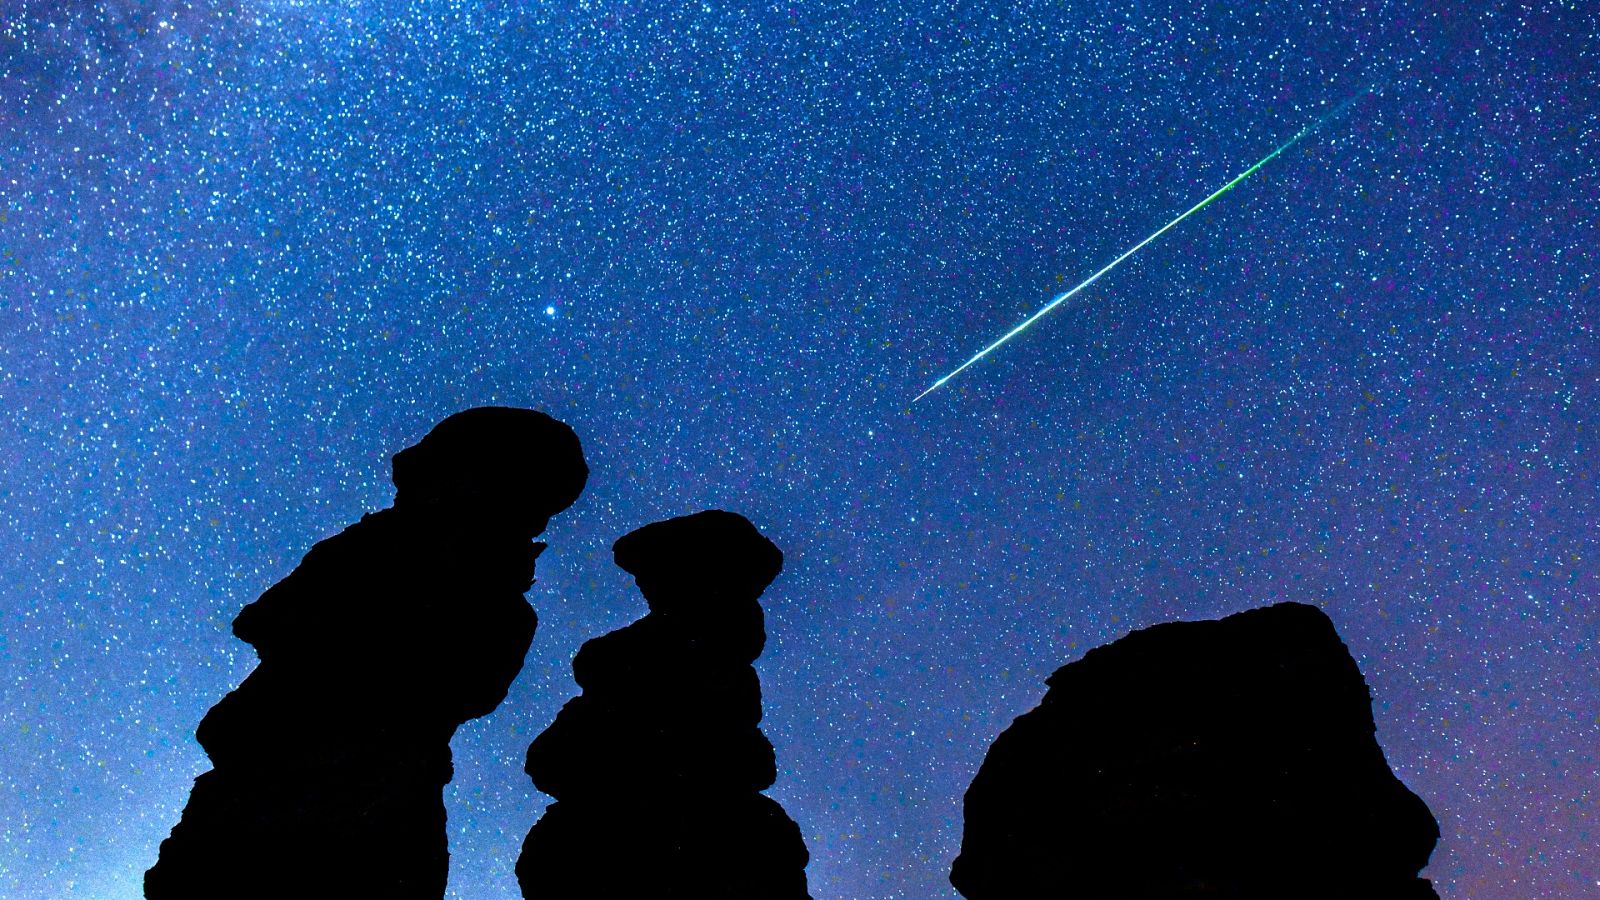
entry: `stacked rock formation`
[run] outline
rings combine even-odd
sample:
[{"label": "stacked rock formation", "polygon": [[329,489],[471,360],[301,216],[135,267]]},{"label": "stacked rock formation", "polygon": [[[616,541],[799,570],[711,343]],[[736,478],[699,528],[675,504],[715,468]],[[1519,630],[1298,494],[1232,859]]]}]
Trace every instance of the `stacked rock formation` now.
[{"label": "stacked rock formation", "polygon": [[1429,809],[1392,774],[1375,739],[1370,695],[1359,670],[1326,616],[1314,607],[1285,603],[1212,621],[1164,624],[1133,633],[1054,672],[1041,705],[1020,717],[995,741],[965,798],[965,832],[950,880],[968,900],[1003,898],[1234,898],[1238,900],[1420,900],[1437,896],[1419,875],[1440,833]]},{"label": "stacked rock formation", "polygon": [[448,854],[441,789],[453,775],[449,741],[459,724],[494,710],[521,668],[538,620],[522,594],[530,587],[542,544],[533,542],[552,516],[575,502],[588,476],[579,441],[568,426],[531,410],[485,407],[454,414],[393,460],[396,504],[315,545],[295,570],[239,613],[233,632],[256,649],[261,664],[203,718],[196,735],[215,767],[197,778],[184,813],[144,880],[147,898],[281,898],[294,896],[441,898],[446,886]]},{"label": "stacked rock formation", "polygon": [[797,826],[777,803],[760,793],[776,780],[774,749],[757,727],[761,716],[759,679],[752,665],[766,642],[759,596],[781,569],[782,554],[743,517],[722,511],[709,511],[648,525],[623,537],[613,546],[616,563],[633,575],[651,610],[642,620],[583,644],[572,665],[583,695],[571,700],[529,749],[526,768],[536,787],[557,799],[528,834],[516,871],[525,898],[805,898],[808,854]]}]

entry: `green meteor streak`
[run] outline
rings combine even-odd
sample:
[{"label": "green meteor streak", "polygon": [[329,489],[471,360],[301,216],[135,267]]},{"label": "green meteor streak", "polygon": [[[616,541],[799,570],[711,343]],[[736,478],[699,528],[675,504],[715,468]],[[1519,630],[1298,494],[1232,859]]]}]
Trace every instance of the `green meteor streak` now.
[{"label": "green meteor streak", "polygon": [[1232,179],[1214,192],[1126,251],[1073,288],[1059,295],[1020,324],[986,347],[953,371],[941,378],[915,398],[913,402],[918,401],[994,351],[1025,330],[1051,311],[1088,287],[1132,255],[1192,215],[1205,207],[1253,174],[1332,118],[1342,112],[1371,89],[1367,89],[1352,97],[1290,138],[1265,157]]}]

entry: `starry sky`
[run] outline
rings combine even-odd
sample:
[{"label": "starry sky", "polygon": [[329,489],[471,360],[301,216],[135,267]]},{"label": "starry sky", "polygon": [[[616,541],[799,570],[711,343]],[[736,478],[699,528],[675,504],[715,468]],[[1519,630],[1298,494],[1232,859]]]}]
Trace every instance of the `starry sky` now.
[{"label": "starry sky", "polygon": [[[454,898],[512,898],[519,843],[546,803],[520,771],[525,747],[576,690],[568,664],[580,643],[643,615],[645,604],[609,556],[613,539],[651,521],[713,506],[744,512],[784,549],[787,569],[765,596],[770,640],[758,665],[781,776],[770,792],[802,826],[817,898],[954,898],[945,878],[960,841],[960,798],[995,734],[1041,698],[1049,672],[1129,630],[1173,618],[1210,618],[1281,599],[1316,603],[1331,615],[1372,686],[1378,737],[1394,769],[1439,818],[1444,836],[1427,871],[1445,899],[1600,897],[1600,701],[1596,430],[1600,388],[1600,24],[1588,3],[847,2],[731,3],[410,0],[0,0],[0,895],[131,898],[207,761],[191,735],[200,718],[255,662],[227,624],[315,542],[389,502],[388,457],[452,411],[486,403],[540,407],[575,426],[594,470],[585,496],[552,525],[531,600],[543,620],[521,676],[498,711],[459,730],[448,802]],[[991,357],[913,405],[931,382],[1335,106],[1369,88],[1345,112]]]}]

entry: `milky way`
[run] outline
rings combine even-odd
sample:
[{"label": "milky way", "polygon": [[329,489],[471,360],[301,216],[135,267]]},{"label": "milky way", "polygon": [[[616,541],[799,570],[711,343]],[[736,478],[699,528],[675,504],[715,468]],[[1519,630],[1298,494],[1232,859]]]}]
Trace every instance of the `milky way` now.
[{"label": "milky way", "polygon": [[[628,529],[704,507],[742,511],[785,550],[786,569],[764,598],[771,638],[759,666],[781,775],[771,792],[803,827],[818,898],[946,898],[964,791],[993,736],[1042,697],[1047,673],[1135,627],[1295,599],[1328,611],[1372,684],[1379,739],[1396,771],[1435,811],[1445,834],[1428,871],[1444,898],[1588,897],[1599,890],[1600,692],[1595,418],[1600,118],[1595,19],[1576,4],[1278,3],[1243,16],[1224,4],[711,3],[150,2],[8,4],[0,24],[0,616],[0,893],[8,897],[131,897],[206,762],[192,730],[255,661],[227,623],[317,541],[390,502],[386,459],[453,410],[486,403],[538,406],[574,425],[594,469],[586,495],[552,527],[531,599],[542,620],[524,671],[502,708],[458,733],[449,804],[453,897],[512,897],[518,844],[547,801],[519,770],[525,747],[575,691],[569,663],[579,644],[646,611],[608,549]],[[1236,173],[1237,165],[1376,80],[1385,88],[1251,181],[1249,202],[1211,204],[1087,303],[974,367],[908,415],[906,401],[976,347]]]}]

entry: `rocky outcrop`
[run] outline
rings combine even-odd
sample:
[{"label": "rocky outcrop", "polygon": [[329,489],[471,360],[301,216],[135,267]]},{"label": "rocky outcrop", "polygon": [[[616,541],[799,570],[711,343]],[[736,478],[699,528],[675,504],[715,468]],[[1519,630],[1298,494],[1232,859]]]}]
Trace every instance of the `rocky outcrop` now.
[{"label": "rocky outcrop", "polygon": [[197,778],[187,806],[144,881],[147,898],[282,898],[291,896],[438,898],[445,892],[448,856],[441,788],[453,777],[449,741],[458,725],[495,709],[521,668],[538,620],[523,595],[531,585],[542,544],[533,542],[554,514],[574,503],[588,477],[579,442],[569,427],[536,411],[493,407],[468,410],[445,419],[420,442],[393,457],[396,504],[315,545],[293,572],[240,612],[232,629],[260,655],[258,667],[204,717],[196,736],[215,767]]},{"label": "rocky outcrop", "polygon": [[1418,877],[1439,837],[1438,827],[1427,807],[1392,774],[1375,739],[1370,695],[1359,670],[1326,616],[1314,607],[1286,603],[1211,621],[1162,624],[1133,633],[1055,671],[1041,705],[1020,717],[996,740],[965,797],[965,832],[950,880],[968,900],[1003,898],[1237,898],[1241,900],[1417,900],[1436,897],[1428,882]]},{"label": "rocky outcrop", "polygon": [[763,614],[757,599],[781,569],[782,554],[743,517],[722,511],[709,511],[648,525],[623,537],[614,546],[615,561],[634,577],[651,611],[633,624],[585,643],[573,661],[574,677],[584,690],[529,747],[526,769],[536,787],[557,799],[528,834],[516,871],[525,898],[805,898],[808,854],[797,826],[777,803],[760,793],[776,780],[774,749],[759,729],[762,697],[753,663],[765,645]]}]

